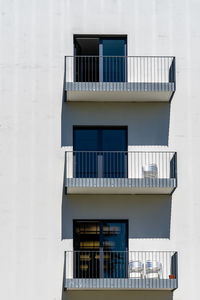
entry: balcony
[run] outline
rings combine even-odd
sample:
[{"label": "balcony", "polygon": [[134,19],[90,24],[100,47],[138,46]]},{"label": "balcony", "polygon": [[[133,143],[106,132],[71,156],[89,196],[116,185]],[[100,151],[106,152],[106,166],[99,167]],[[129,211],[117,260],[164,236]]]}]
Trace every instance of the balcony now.
[{"label": "balcony", "polygon": [[153,194],[171,194],[175,189],[177,185],[176,166],[176,152],[137,152],[129,151],[111,152],[113,151],[105,152],[70,151],[67,151],[65,155],[65,183],[66,193],[71,194]]},{"label": "balcony", "polygon": [[160,290],[175,290],[178,286],[178,269],[177,252],[171,251],[108,251],[67,251],[65,254],[65,264],[64,287],[66,289],[117,289]]},{"label": "balcony", "polygon": [[175,57],[154,57],[146,56],[141,57],[137,56],[65,56],[65,81],[66,101],[116,101],[123,102],[127,101],[140,102],[155,102],[160,101],[169,102],[172,98],[175,91]]}]

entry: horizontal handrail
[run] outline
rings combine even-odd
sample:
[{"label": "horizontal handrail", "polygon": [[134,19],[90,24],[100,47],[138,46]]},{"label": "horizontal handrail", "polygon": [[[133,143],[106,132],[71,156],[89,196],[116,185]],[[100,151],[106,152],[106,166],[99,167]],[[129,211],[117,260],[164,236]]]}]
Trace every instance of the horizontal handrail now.
[{"label": "horizontal handrail", "polygon": [[166,153],[171,154],[169,153],[174,154],[177,152],[173,151],[116,151],[118,150],[114,151],[108,151],[102,150],[96,151],[88,150],[90,151],[85,150],[81,151],[83,150],[68,150],[64,152],[67,153],[69,152],[74,153],[128,153],[126,154],[131,153],[145,153],[143,154],[152,153],[159,154],[159,153],[161,154]]},{"label": "horizontal handrail", "polygon": [[71,57],[75,57],[73,58],[78,57],[125,57],[129,58],[127,57],[138,58],[174,58],[175,60],[175,56],[124,56],[108,55],[110,56],[106,55],[108,56],[102,55],[66,55],[65,58]]}]

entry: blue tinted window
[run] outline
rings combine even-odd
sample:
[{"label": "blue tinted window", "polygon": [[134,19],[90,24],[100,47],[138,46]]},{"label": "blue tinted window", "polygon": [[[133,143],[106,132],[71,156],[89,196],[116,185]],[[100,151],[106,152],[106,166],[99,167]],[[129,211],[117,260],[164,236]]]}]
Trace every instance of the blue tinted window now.
[{"label": "blue tinted window", "polygon": [[125,47],[126,41],[125,39],[109,38],[104,38],[103,40],[102,38],[103,52],[103,56],[125,56]]},{"label": "blue tinted window", "polygon": [[126,134],[126,130],[124,129],[104,129],[106,130],[102,130],[102,150],[105,151],[126,151],[127,149]]},{"label": "blue tinted window", "polygon": [[97,151],[99,146],[99,141],[98,143],[99,135],[99,131],[96,129],[75,129],[74,132],[74,150],[77,151]]},{"label": "blue tinted window", "polygon": [[127,132],[125,128],[87,128],[76,128],[74,131],[74,177],[79,178],[123,178],[127,177]]},{"label": "blue tinted window", "polygon": [[126,151],[127,149],[127,130],[124,128],[89,128],[88,129],[84,128],[78,128],[74,129],[74,144],[73,146],[75,151]]}]

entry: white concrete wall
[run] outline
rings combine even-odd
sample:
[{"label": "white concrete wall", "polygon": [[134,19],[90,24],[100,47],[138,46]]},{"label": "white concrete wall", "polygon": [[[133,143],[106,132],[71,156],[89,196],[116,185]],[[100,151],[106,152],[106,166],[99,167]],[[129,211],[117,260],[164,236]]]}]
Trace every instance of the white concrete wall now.
[{"label": "white concrete wall", "polygon": [[[134,231],[135,227],[131,227],[135,236],[131,237],[132,248],[175,249],[179,251],[179,287],[173,294],[173,300],[199,299],[199,293],[200,213],[199,191],[200,147],[199,89],[200,67],[199,47],[200,43],[200,23],[199,19],[200,1],[196,0],[108,0],[28,0],[1,0],[0,91],[1,95],[0,126],[0,174],[1,178],[0,225],[1,240],[0,255],[0,265],[1,299],[59,300],[66,299],[67,295],[62,291],[64,250],[71,245],[71,217],[83,217],[80,200],[73,201],[63,196],[64,162],[64,150],[72,145],[72,125],[129,125],[129,145],[134,148],[169,148],[178,152],[178,187],[172,197],[170,221],[170,235],[154,237],[138,236],[144,228],[148,227],[145,220],[138,221],[134,211],[136,204],[127,196],[117,202],[115,217],[132,218],[132,224],[135,216],[138,231]],[[73,54],[73,34],[128,34],[128,55],[176,55],[177,89],[170,108],[165,104],[140,104],[128,103],[108,104],[62,103],[63,92],[64,56]],[[164,292],[145,293],[133,292],[126,292],[126,297],[134,299],[172,299],[172,294]],[[96,212],[100,209],[99,216],[105,214],[104,205],[95,200],[91,204],[91,209],[85,213],[85,218],[96,217]],[[109,293],[83,294],[70,292],[68,297],[76,299],[85,297],[106,298],[111,297]],[[164,210],[165,197],[156,202],[161,205],[162,219],[158,220],[157,226],[149,220],[152,230],[157,230],[167,217]],[[148,206],[146,197],[142,207],[137,199],[137,210],[144,216]],[[129,211],[123,208],[127,200],[130,206]],[[69,236],[62,239],[63,227]],[[116,299],[116,292],[111,295]],[[72,212],[70,219],[67,215]],[[65,211],[66,206],[70,211]]]}]

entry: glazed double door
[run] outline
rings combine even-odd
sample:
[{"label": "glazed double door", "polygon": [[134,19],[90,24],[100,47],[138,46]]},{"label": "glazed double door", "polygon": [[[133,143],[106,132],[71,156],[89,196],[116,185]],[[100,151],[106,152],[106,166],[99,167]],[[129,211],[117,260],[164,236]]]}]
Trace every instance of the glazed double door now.
[{"label": "glazed double door", "polygon": [[127,129],[122,127],[78,127],[74,128],[73,147],[74,151],[73,168],[74,178],[126,178],[128,170],[127,165],[128,164],[127,159],[128,159],[127,152]]},{"label": "glazed double door", "polygon": [[127,249],[128,245],[127,236],[127,221],[108,221],[104,220],[100,221],[74,221],[74,278],[125,278],[127,275]]},{"label": "glazed double door", "polygon": [[88,38],[82,39],[81,45],[75,41],[75,81],[78,82],[125,82],[126,80],[127,63],[126,50],[126,38],[112,37],[104,37],[100,38],[96,37],[94,38]]}]

